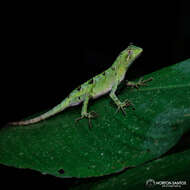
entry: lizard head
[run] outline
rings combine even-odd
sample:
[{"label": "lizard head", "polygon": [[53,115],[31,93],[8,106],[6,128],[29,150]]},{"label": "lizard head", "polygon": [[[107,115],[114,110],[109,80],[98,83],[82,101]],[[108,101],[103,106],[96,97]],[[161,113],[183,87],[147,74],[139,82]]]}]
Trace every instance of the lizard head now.
[{"label": "lizard head", "polygon": [[133,45],[130,45],[120,54],[120,58],[119,62],[127,67],[129,67],[137,57],[140,57],[138,56],[142,53],[143,49],[139,47]]},{"label": "lizard head", "polygon": [[130,56],[129,60],[130,59],[135,59],[142,53],[143,49],[139,47],[132,45],[128,46],[128,48],[126,49],[128,56]]}]

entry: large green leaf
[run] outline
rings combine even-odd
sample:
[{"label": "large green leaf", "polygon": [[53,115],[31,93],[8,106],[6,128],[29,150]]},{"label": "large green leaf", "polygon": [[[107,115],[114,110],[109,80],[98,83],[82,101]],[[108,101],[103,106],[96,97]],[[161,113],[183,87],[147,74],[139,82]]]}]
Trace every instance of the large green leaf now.
[{"label": "large green leaf", "polygon": [[144,78],[154,77],[153,81],[149,82],[149,86],[138,89],[133,89],[125,88],[119,91],[118,95],[121,100],[125,100],[127,98],[132,101],[135,106],[135,111],[131,108],[127,109],[127,115],[125,116],[120,112],[116,113],[116,108],[109,96],[105,96],[91,103],[89,107],[89,111],[93,110],[100,114],[98,118],[92,121],[93,129],[89,129],[87,120],[82,120],[77,123],[73,121],[80,116],[81,106],[70,108],[57,115],[39,123],[27,126],[7,126],[0,130],[0,163],[10,166],[21,168],[28,168],[61,177],[83,177],[100,176],[109,174],[120,171],[127,167],[136,166],[150,160],[158,157],[167,151],[177,143],[183,133],[190,129],[190,117],[186,114],[190,114],[190,59],[175,65],[168,67],[145,76]]},{"label": "large green leaf", "polygon": [[[188,150],[183,152],[164,157],[165,158],[158,159],[151,162],[135,168],[127,170],[119,174],[112,176],[108,176],[103,179],[99,178],[93,179],[88,181],[86,180],[79,180],[82,181],[70,189],[74,190],[82,190],[86,189],[91,190],[113,190],[118,189],[116,190],[137,189],[161,189],[164,184],[170,186],[177,187],[181,182],[181,187],[189,188],[190,178],[190,169],[189,171],[190,163],[190,150]],[[150,186],[150,181],[152,181],[152,186]],[[80,183],[83,181],[86,183]]]}]

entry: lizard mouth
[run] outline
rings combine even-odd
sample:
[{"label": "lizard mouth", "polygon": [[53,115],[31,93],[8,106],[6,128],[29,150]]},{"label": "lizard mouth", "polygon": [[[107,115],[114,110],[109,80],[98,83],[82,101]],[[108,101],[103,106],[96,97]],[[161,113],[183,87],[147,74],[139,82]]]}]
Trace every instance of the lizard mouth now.
[{"label": "lizard mouth", "polygon": [[136,56],[135,60],[136,59],[141,55],[143,50]]}]

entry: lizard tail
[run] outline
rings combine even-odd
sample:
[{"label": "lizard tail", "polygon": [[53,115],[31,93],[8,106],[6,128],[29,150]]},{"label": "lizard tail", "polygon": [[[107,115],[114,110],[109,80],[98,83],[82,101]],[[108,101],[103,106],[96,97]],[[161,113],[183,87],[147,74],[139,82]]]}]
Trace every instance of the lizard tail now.
[{"label": "lizard tail", "polygon": [[18,126],[33,124],[39,122],[52,116],[62,111],[68,107],[68,104],[66,100],[65,100],[59,104],[47,112],[41,115],[31,119],[18,121],[13,122],[9,122],[8,125],[20,125]]}]

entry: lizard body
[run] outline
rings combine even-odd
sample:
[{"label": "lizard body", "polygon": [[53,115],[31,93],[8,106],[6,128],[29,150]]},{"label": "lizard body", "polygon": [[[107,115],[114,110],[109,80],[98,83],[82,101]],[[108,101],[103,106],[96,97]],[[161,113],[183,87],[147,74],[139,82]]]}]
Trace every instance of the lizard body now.
[{"label": "lizard body", "polygon": [[[130,105],[129,101],[121,102],[120,101],[115,94],[118,86],[124,78],[127,71],[129,67],[133,62],[141,53],[143,49],[139,47],[133,45],[129,45],[126,49],[121,52],[111,67],[87,81],[75,89],[59,104],[47,112],[37,117],[28,120],[12,122],[8,124],[15,125],[26,125],[36,123],[40,121],[48,118],[60,112],[69,107],[78,105],[83,102],[82,110],[81,113],[81,117],[76,120],[84,118],[88,118],[90,123],[91,118],[95,117],[95,112],[87,112],[88,103],[90,99],[94,99],[108,93],[117,106],[119,111],[120,108],[124,113],[124,107]],[[130,83],[131,87],[134,83]]]}]

